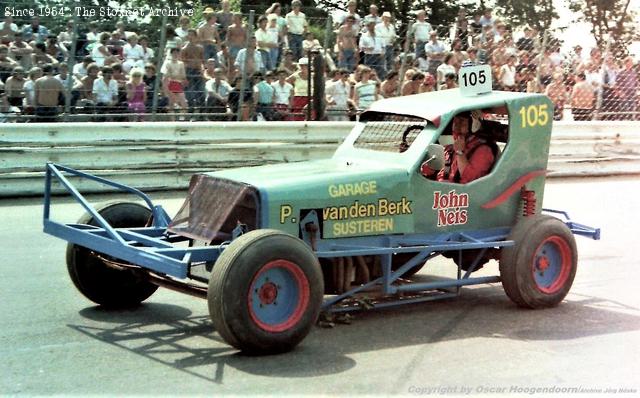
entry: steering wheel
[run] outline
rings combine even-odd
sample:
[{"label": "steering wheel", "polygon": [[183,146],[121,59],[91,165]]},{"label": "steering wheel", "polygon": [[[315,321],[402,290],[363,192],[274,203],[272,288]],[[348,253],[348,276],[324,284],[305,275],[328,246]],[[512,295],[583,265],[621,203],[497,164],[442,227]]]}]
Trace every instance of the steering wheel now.
[{"label": "steering wheel", "polygon": [[418,130],[422,131],[421,130],[425,127],[422,125],[410,125],[404,132],[401,138],[401,142],[399,146],[399,152],[402,153],[406,151],[410,146],[410,145],[407,141],[408,135],[411,131]]}]

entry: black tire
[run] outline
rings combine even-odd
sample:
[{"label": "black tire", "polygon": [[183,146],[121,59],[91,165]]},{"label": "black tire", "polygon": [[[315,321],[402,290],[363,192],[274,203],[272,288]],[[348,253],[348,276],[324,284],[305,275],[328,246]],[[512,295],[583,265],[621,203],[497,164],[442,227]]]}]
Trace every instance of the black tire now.
[{"label": "black tire", "polygon": [[[119,270],[106,265],[95,252],[85,247],[74,244],[68,244],[66,254],[67,268],[72,281],[78,290],[87,298],[97,304],[111,308],[124,308],[136,306],[149,297],[157,290],[158,286],[146,280],[134,270]],[[149,209],[139,204],[130,202],[113,202],[97,207],[98,213],[112,226],[116,228],[137,227],[145,226],[152,214]],[[87,212],[77,223],[97,226],[98,222]]]},{"label": "black tire", "polygon": [[574,280],[577,268],[577,250],[574,236],[568,227],[559,219],[545,215],[536,215],[524,218],[518,222],[512,231],[508,239],[516,242],[514,246],[502,249],[500,264],[500,271],[503,287],[508,297],[519,306],[533,309],[551,307],[560,303],[568,293]]},{"label": "black tire", "polygon": [[322,303],[324,289],[322,272],[317,258],[308,246],[299,239],[277,230],[253,230],[235,240],[223,251],[213,268],[208,289],[208,307],[215,328],[226,342],[246,353],[253,354],[267,354],[285,352],[294,348],[309,332],[317,320]]}]

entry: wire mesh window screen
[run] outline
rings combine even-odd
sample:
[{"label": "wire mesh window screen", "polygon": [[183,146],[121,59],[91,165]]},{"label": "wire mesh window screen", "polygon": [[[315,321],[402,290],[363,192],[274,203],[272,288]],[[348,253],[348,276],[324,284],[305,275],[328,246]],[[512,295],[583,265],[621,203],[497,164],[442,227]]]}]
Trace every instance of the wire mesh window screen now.
[{"label": "wire mesh window screen", "polygon": [[421,131],[426,127],[429,122],[421,118],[399,115],[380,114],[375,120],[370,120],[365,123],[365,127],[354,143],[354,147],[379,151],[390,152],[405,152],[412,144]]}]

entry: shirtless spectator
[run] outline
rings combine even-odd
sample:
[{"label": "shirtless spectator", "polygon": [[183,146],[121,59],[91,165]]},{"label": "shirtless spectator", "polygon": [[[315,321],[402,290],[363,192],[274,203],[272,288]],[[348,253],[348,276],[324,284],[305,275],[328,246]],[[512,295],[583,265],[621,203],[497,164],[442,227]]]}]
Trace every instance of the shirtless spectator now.
[{"label": "shirtless spectator", "polygon": [[75,107],[84,107],[87,111],[84,113],[91,113],[94,105],[93,98],[93,86],[96,79],[97,79],[100,68],[97,64],[91,63],[87,68],[86,75],[78,80],[72,90],[71,105]]},{"label": "shirtless spectator", "polygon": [[233,17],[233,23],[228,27],[226,37],[226,42],[232,59],[231,62],[234,63],[238,53],[241,49],[245,47],[247,36],[247,30],[242,20],[242,14],[236,13]]},{"label": "shirtless spectator", "polygon": [[2,82],[6,81],[11,74],[14,68],[20,64],[8,56],[9,51],[7,46],[0,44],[0,81]]},{"label": "shirtless spectator", "polygon": [[[197,38],[204,51],[204,59],[213,58],[217,60],[217,45],[220,41],[220,37],[218,32],[218,28],[216,22],[216,16],[212,8],[207,8],[203,14],[204,20],[200,24],[197,30]],[[189,33],[186,37],[189,38]]]},{"label": "shirtless spectator", "polygon": [[359,54],[357,50],[357,36],[354,31],[355,17],[350,15],[345,18],[345,24],[339,28],[337,37],[338,53],[338,65],[340,69],[345,69],[351,73],[355,68],[358,63]]},{"label": "shirtless spectator", "polygon": [[592,119],[594,101],[595,97],[593,88],[586,80],[585,72],[581,72],[576,75],[576,82],[571,93],[571,108],[574,121],[588,121]]},{"label": "shirtless spectator", "polygon": [[58,61],[50,55],[46,53],[46,47],[44,43],[35,43],[34,51],[31,55],[32,61],[32,65],[42,67],[47,64],[57,65]]},{"label": "shirtless spectator", "polygon": [[202,45],[198,44],[199,36],[195,29],[189,29],[187,37],[187,43],[183,48],[181,54],[181,58],[184,64],[187,81],[187,85],[185,92],[187,102],[191,111],[194,111],[204,104],[204,97],[205,83],[202,74],[202,70],[205,59],[206,52]]},{"label": "shirtless spectator", "polygon": [[416,72],[411,76],[410,80],[406,80],[402,87],[401,95],[403,96],[407,95],[411,95],[419,93],[420,87],[424,79],[425,75],[421,72]]},{"label": "shirtless spectator", "polygon": [[64,97],[64,88],[61,82],[53,76],[53,66],[49,64],[42,67],[44,76],[35,81],[35,110],[36,122],[55,122],[59,113],[59,106]]},{"label": "shirtless spectator", "polygon": [[33,48],[27,43],[23,39],[21,32],[17,32],[14,36],[14,41],[12,41],[9,47],[9,50],[12,58],[21,64],[24,69],[30,69],[32,64],[31,59],[31,55],[33,52]]},{"label": "shirtless spectator", "polygon": [[564,107],[567,97],[567,89],[564,83],[563,79],[563,75],[560,73],[554,73],[552,82],[546,87],[545,94],[554,102],[554,120],[561,120],[563,116]]},{"label": "shirtless spectator", "polygon": [[381,83],[380,94],[385,98],[395,97],[397,95],[398,91],[399,82],[398,77],[398,72],[394,71],[388,73],[385,80]]},{"label": "shirtless spectator", "polygon": [[168,98],[168,106],[170,112],[174,112],[177,104],[178,107],[178,111],[184,111],[187,107],[187,103],[184,92],[184,85],[186,82],[186,76],[185,65],[180,59],[180,49],[176,48],[170,49],[170,58],[165,61],[161,69],[161,72],[163,76],[163,86],[165,90],[165,93]]},{"label": "shirtless spectator", "polygon": [[25,95],[24,90],[24,85],[26,82],[24,69],[20,66],[16,66],[13,71],[13,74],[6,80],[5,85],[5,91],[7,95],[7,100],[9,105],[13,106],[18,107],[22,109]]},{"label": "shirtless spectator", "polygon": [[230,10],[230,4],[229,0],[222,0],[220,3],[221,10],[216,14],[217,22],[220,27],[220,36],[221,42],[226,41],[226,35],[228,27],[233,23],[233,14]]}]

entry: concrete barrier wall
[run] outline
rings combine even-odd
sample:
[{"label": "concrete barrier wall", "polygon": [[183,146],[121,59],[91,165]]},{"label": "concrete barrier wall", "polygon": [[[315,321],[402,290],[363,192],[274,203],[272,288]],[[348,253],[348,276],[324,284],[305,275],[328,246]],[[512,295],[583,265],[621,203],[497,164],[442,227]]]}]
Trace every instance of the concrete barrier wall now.
[{"label": "concrete barrier wall", "polygon": [[[350,122],[271,122],[267,123],[247,122],[219,123],[204,122],[188,123],[99,123],[5,124],[0,127],[0,197],[40,195],[44,187],[43,172],[45,162],[56,162],[147,190],[183,189],[194,172],[271,163],[290,162],[329,157],[354,125]],[[554,126],[549,164],[550,177],[566,176],[640,173],[640,122],[556,122]],[[79,182],[79,189],[90,192],[101,192],[109,189],[93,183]]]}]

